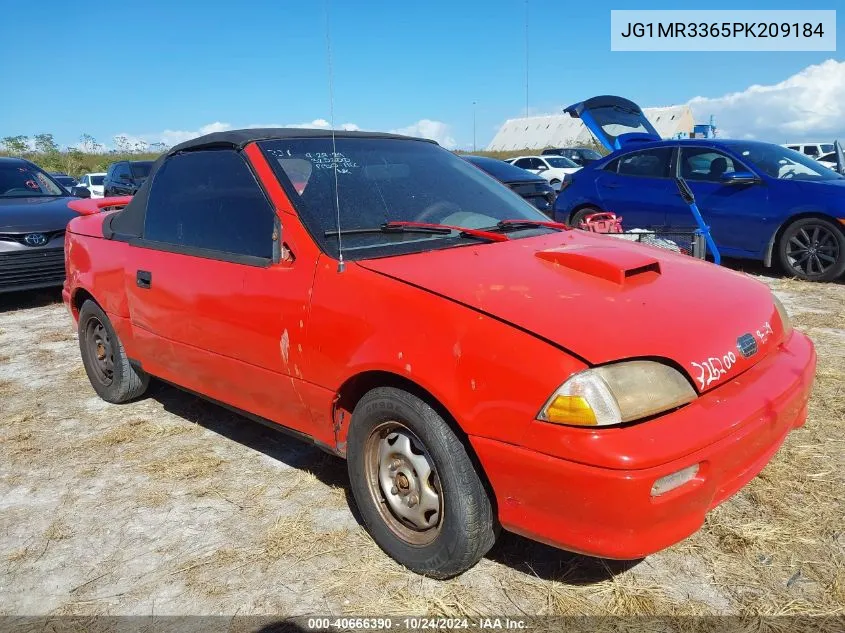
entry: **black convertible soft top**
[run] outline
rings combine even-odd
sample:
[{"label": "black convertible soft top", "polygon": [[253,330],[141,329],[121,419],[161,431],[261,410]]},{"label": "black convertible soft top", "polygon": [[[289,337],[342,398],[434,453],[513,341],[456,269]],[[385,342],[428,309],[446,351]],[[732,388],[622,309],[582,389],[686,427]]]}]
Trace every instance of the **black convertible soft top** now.
[{"label": "black convertible soft top", "polygon": [[[142,237],[149,190],[161,165],[168,157],[178,153],[197,150],[228,147],[240,151],[248,144],[255,141],[300,138],[332,138],[332,130],[304,128],[249,128],[211,133],[180,143],[158,158],[151,167],[150,174],[126,207],[115,213],[103,224],[104,237],[111,239],[128,239]],[[334,138],[379,138],[407,140],[436,143],[432,140],[387,133],[356,131],[334,130]]]},{"label": "black convertible soft top", "polygon": [[[175,146],[167,154],[172,154],[185,151],[215,147],[233,147],[240,150],[251,142],[265,140],[299,138],[332,138],[332,130],[323,129],[282,128],[250,128],[211,133],[186,141]],[[420,140],[435,143],[435,141],[388,133],[356,131],[334,130],[334,138],[386,138],[412,140]]]}]

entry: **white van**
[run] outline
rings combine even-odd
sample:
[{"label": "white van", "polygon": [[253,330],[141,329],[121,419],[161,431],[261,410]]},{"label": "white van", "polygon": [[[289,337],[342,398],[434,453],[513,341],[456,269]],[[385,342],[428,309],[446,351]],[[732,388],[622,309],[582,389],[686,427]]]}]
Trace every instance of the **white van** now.
[{"label": "white van", "polygon": [[783,144],[784,147],[797,151],[815,159],[819,158],[822,155],[830,153],[834,151],[834,146],[832,142],[830,143],[803,143]]}]

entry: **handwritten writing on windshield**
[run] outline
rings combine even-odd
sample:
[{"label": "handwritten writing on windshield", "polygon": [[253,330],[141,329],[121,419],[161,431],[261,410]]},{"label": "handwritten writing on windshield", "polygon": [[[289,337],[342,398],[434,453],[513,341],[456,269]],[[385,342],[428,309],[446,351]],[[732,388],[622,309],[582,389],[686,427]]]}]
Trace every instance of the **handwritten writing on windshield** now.
[{"label": "handwritten writing on windshield", "polygon": [[310,152],[305,154],[305,157],[310,160],[316,169],[334,169],[336,165],[337,173],[347,174],[353,169],[358,167],[357,163],[339,152]]}]

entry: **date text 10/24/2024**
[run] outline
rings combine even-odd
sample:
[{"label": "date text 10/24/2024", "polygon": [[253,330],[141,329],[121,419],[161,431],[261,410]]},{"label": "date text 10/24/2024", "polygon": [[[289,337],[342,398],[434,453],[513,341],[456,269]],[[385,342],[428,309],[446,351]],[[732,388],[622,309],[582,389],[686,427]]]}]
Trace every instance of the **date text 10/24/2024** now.
[{"label": "date text 10/24/2024", "polygon": [[393,629],[406,630],[525,630],[530,625],[524,619],[504,617],[454,618],[420,617],[381,617],[370,618],[364,617],[318,617],[307,619],[306,626],[307,630],[388,630]]}]

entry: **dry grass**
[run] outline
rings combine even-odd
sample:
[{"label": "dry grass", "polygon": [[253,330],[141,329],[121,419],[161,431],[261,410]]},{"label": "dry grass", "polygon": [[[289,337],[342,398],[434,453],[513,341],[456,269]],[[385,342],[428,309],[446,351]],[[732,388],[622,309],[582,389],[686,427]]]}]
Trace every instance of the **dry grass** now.
[{"label": "dry grass", "polygon": [[52,331],[44,335],[41,342],[52,343],[72,341],[77,341],[77,335],[75,330],[69,328],[65,329]]},{"label": "dry grass", "polygon": [[192,428],[188,426],[167,426],[156,424],[144,419],[132,419],[110,429],[102,435],[93,439],[94,443],[106,446],[115,446],[130,443],[141,443],[146,441],[166,438],[191,432]]},{"label": "dry grass", "polygon": [[48,541],[58,541],[70,538],[73,534],[73,531],[63,520],[57,519],[52,522],[44,533],[42,537]]},{"label": "dry grass", "polygon": [[225,461],[221,458],[209,452],[198,454],[192,454],[173,456],[147,463],[140,467],[143,472],[156,479],[163,481],[180,482],[207,478],[219,473]]}]

